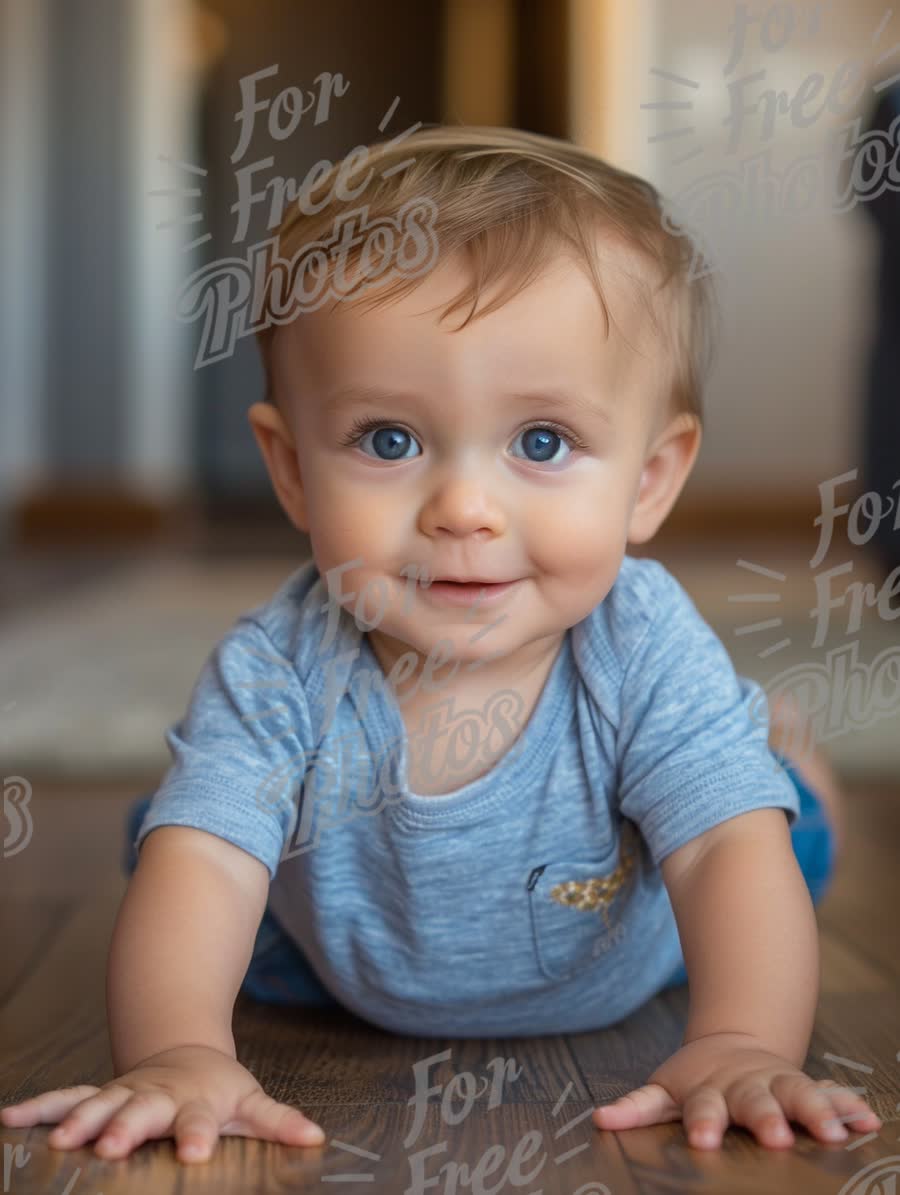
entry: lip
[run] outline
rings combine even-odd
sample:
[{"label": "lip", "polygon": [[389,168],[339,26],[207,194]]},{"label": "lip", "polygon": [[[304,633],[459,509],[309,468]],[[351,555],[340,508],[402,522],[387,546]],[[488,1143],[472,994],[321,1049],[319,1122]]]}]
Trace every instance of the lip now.
[{"label": "lip", "polygon": [[468,606],[477,603],[479,607],[495,604],[521,583],[519,579],[505,582],[493,582],[475,581],[463,583],[443,580],[433,580],[429,586],[420,586],[419,591],[425,599],[443,605]]},{"label": "lip", "polygon": [[450,582],[462,584],[476,584],[483,585],[500,584],[509,583],[500,579],[493,579],[473,576],[467,577],[451,576],[447,575],[434,577],[434,581],[443,582]]}]

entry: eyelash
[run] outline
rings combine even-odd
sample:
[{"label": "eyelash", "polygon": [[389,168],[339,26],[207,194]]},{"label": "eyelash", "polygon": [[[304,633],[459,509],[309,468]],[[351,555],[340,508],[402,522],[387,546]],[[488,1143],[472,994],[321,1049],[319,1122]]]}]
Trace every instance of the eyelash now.
[{"label": "eyelash", "polygon": [[[401,427],[399,423],[369,416],[363,416],[356,420],[347,434],[340,442],[344,446],[354,446],[369,431],[384,427]],[[551,421],[539,421],[528,425],[522,429],[520,434],[535,428],[548,429],[568,440],[574,448],[584,451],[588,451],[588,447],[577,435],[566,428]]]}]

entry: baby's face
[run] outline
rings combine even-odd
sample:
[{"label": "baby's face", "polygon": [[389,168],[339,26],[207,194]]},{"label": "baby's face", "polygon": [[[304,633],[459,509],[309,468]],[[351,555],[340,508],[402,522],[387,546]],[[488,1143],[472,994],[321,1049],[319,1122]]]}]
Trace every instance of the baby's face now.
[{"label": "baby's face", "polygon": [[[471,662],[556,636],[584,618],[609,592],[623,560],[647,447],[659,408],[661,346],[653,340],[646,312],[635,301],[633,283],[617,276],[604,289],[616,322],[608,338],[600,302],[588,278],[568,259],[558,259],[553,269],[499,309],[455,332],[464,312],[438,323],[440,311],[465,282],[462,261],[445,261],[406,296],[383,308],[359,311],[350,303],[312,313],[278,331],[275,347],[275,379],[296,447],[302,496],[289,514],[308,533],[319,573],[361,559],[339,576],[341,593],[370,593],[360,615],[371,622],[384,609],[372,643],[397,641],[426,655],[440,639],[451,641],[446,655]],[[474,607],[450,603],[436,584],[430,589],[407,580],[415,567],[422,578],[469,578],[514,584]]]}]

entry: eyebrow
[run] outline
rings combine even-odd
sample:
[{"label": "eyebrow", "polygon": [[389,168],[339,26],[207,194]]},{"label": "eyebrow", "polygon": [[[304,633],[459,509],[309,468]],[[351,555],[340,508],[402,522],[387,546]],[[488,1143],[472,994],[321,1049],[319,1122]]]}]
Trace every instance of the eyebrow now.
[{"label": "eyebrow", "polygon": [[[534,390],[505,392],[500,401],[523,403],[561,410],[570,409],[612,422],[612,413],[597,400],[579,392],[550,387]],[[330,412],[348,407],[356,407],[397,402],[413,406],[421,403],[421,395],[414,393],[381,388],[376,386],[349,385],[332,392],[323,402],[323,407]]]}]

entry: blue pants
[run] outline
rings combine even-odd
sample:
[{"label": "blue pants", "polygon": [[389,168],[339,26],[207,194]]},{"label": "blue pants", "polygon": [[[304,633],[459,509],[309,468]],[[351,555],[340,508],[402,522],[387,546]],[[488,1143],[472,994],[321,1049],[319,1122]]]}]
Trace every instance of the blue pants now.
[{"label": "blue pants", "polygon": [[[342,1007],[322,984],[299,950],[267,908],[260,923],[251,961],[240,991],[260,1001],[278,1004],[299,1004],[315,1007]],[[790,830],[793,847],[814,905],[819,903],[830,885],[834,872],[835,837],[823,806],[814,792],[807,787],[786,757],[776,752],[776,756],[799,793],[800,815]],[[127,839],[121,865],[129,877],[138,863],[134,843],[151,799],[151,794],[137,798],[129,810],[126,821]],[[688,982],[683,962],[664,985],[663,990]]]}]

